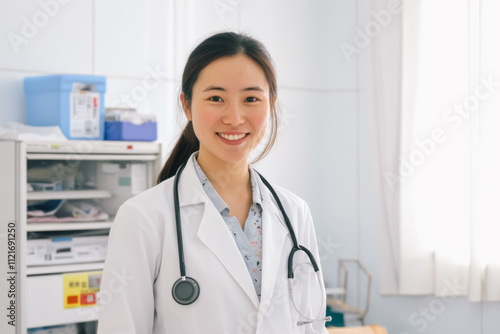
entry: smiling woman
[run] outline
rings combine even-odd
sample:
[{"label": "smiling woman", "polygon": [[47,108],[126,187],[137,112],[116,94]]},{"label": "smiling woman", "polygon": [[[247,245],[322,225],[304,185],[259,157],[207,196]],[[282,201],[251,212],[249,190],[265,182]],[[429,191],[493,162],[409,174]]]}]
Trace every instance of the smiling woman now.
[{"label": "smiling woman", "polygon": [[249,36],[233,33],[221,33],[205,39],[190,55],[184,71],[180,99],[188,123],[159,176],[157,186],[144,192],[123,204],[116,216],[110,234],[107,257],[100,288],[113,292],[113,273],[125,273],[135,278],[121,291],[117,291],[110,302],[102,307],[99,320],[99,333],[314,333],[326,333],[325,324],[326,297],[318,251],[312,217],[306,202],[291,192],[271,184],[248,163],[249,154],[260,144],[270,123],[272,133],[265,149],[258,158],[265,156],[275,140],[278,121],[275,108],[277,93],[275,74],[270,57],[262,44]]}]

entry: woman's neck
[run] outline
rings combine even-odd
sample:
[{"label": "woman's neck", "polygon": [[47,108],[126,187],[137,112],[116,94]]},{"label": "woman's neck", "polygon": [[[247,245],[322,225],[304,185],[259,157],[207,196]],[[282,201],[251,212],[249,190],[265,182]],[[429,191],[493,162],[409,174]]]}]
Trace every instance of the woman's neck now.
[{"label": "woman's neck", "polygon": [[223,161],[215,157],[199,152],[197,160],[206,176],[217,191],[230,192],[237,191],[235,192],[244,191],[250,189],[251,191],[250,180],[250,175],[248,163],[246,160],[231,162]]}]

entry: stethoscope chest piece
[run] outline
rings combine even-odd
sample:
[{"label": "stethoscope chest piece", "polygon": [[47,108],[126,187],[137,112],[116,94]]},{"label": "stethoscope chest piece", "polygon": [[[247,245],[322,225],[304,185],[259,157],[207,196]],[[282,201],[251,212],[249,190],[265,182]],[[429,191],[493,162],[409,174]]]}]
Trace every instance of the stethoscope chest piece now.
[{"label": "stethoscope chest piece", "polygon": [[172,288],[172,296],[176,302],[182,305],[188,305],[194,302],[198,298],[200,291],[199,286],[196,280],[190,277],[182,277],[177,280],[174,284]]}]

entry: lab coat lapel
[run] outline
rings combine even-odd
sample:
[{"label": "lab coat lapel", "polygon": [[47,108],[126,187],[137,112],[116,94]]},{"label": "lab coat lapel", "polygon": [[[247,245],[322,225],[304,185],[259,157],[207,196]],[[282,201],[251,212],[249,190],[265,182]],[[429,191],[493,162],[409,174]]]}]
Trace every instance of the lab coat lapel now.
[{"label": "lab coat lapel", "polygon": [[218,259],[240,286],[251,301],[257,310],[259,303],[257,295],[246,265],[226,223],[217,210],[210,199],[206,194],[200,182],[190,156],[188,165],[186,165],[179,182],[179,197],[180,207],[193,204],[204,203],[203,214],[197,232],[197,236]]},{"label": "lab coat lapel", "polygon": [[197,234],[199,238],[215,255],[248,296],[257,310],[259,303],[258,298],[253,284],[242,256],[228,228],[226,223],[221,216],[212,203],[205,203],[205,208],[202,219]]},{"label": "lab coat lapel", "polygon": [[[258,176],[259,187],[263,198],[262,222],[263,248],[261,301],[259,309],[259,313],[262,317],[271,303],[277,276],[287,274],[280,269],[280,263],[284,256],[288,257],[288,253],[284,254],[284,245],[286,238],[289,233],[287,229],[283,218],[281,212],[277,206],[271,193]],[[278,307],[276,304],[274,307]]]}]

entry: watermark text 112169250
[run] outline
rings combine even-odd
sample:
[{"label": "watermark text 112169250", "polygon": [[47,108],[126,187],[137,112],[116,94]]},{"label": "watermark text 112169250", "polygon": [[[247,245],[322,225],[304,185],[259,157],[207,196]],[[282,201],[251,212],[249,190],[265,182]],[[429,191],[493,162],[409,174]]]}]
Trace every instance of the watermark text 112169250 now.
[{"label": "watermark text 112169250", "polygon": [[16,283],[17,279],[16,256],[16,225],[15,221],[12,220],[7,223],[7,255],[7,268],[6,272],[7,290],[8,305],[6,309],[7,313],[8,324],[15,327],[16,325]]}]

